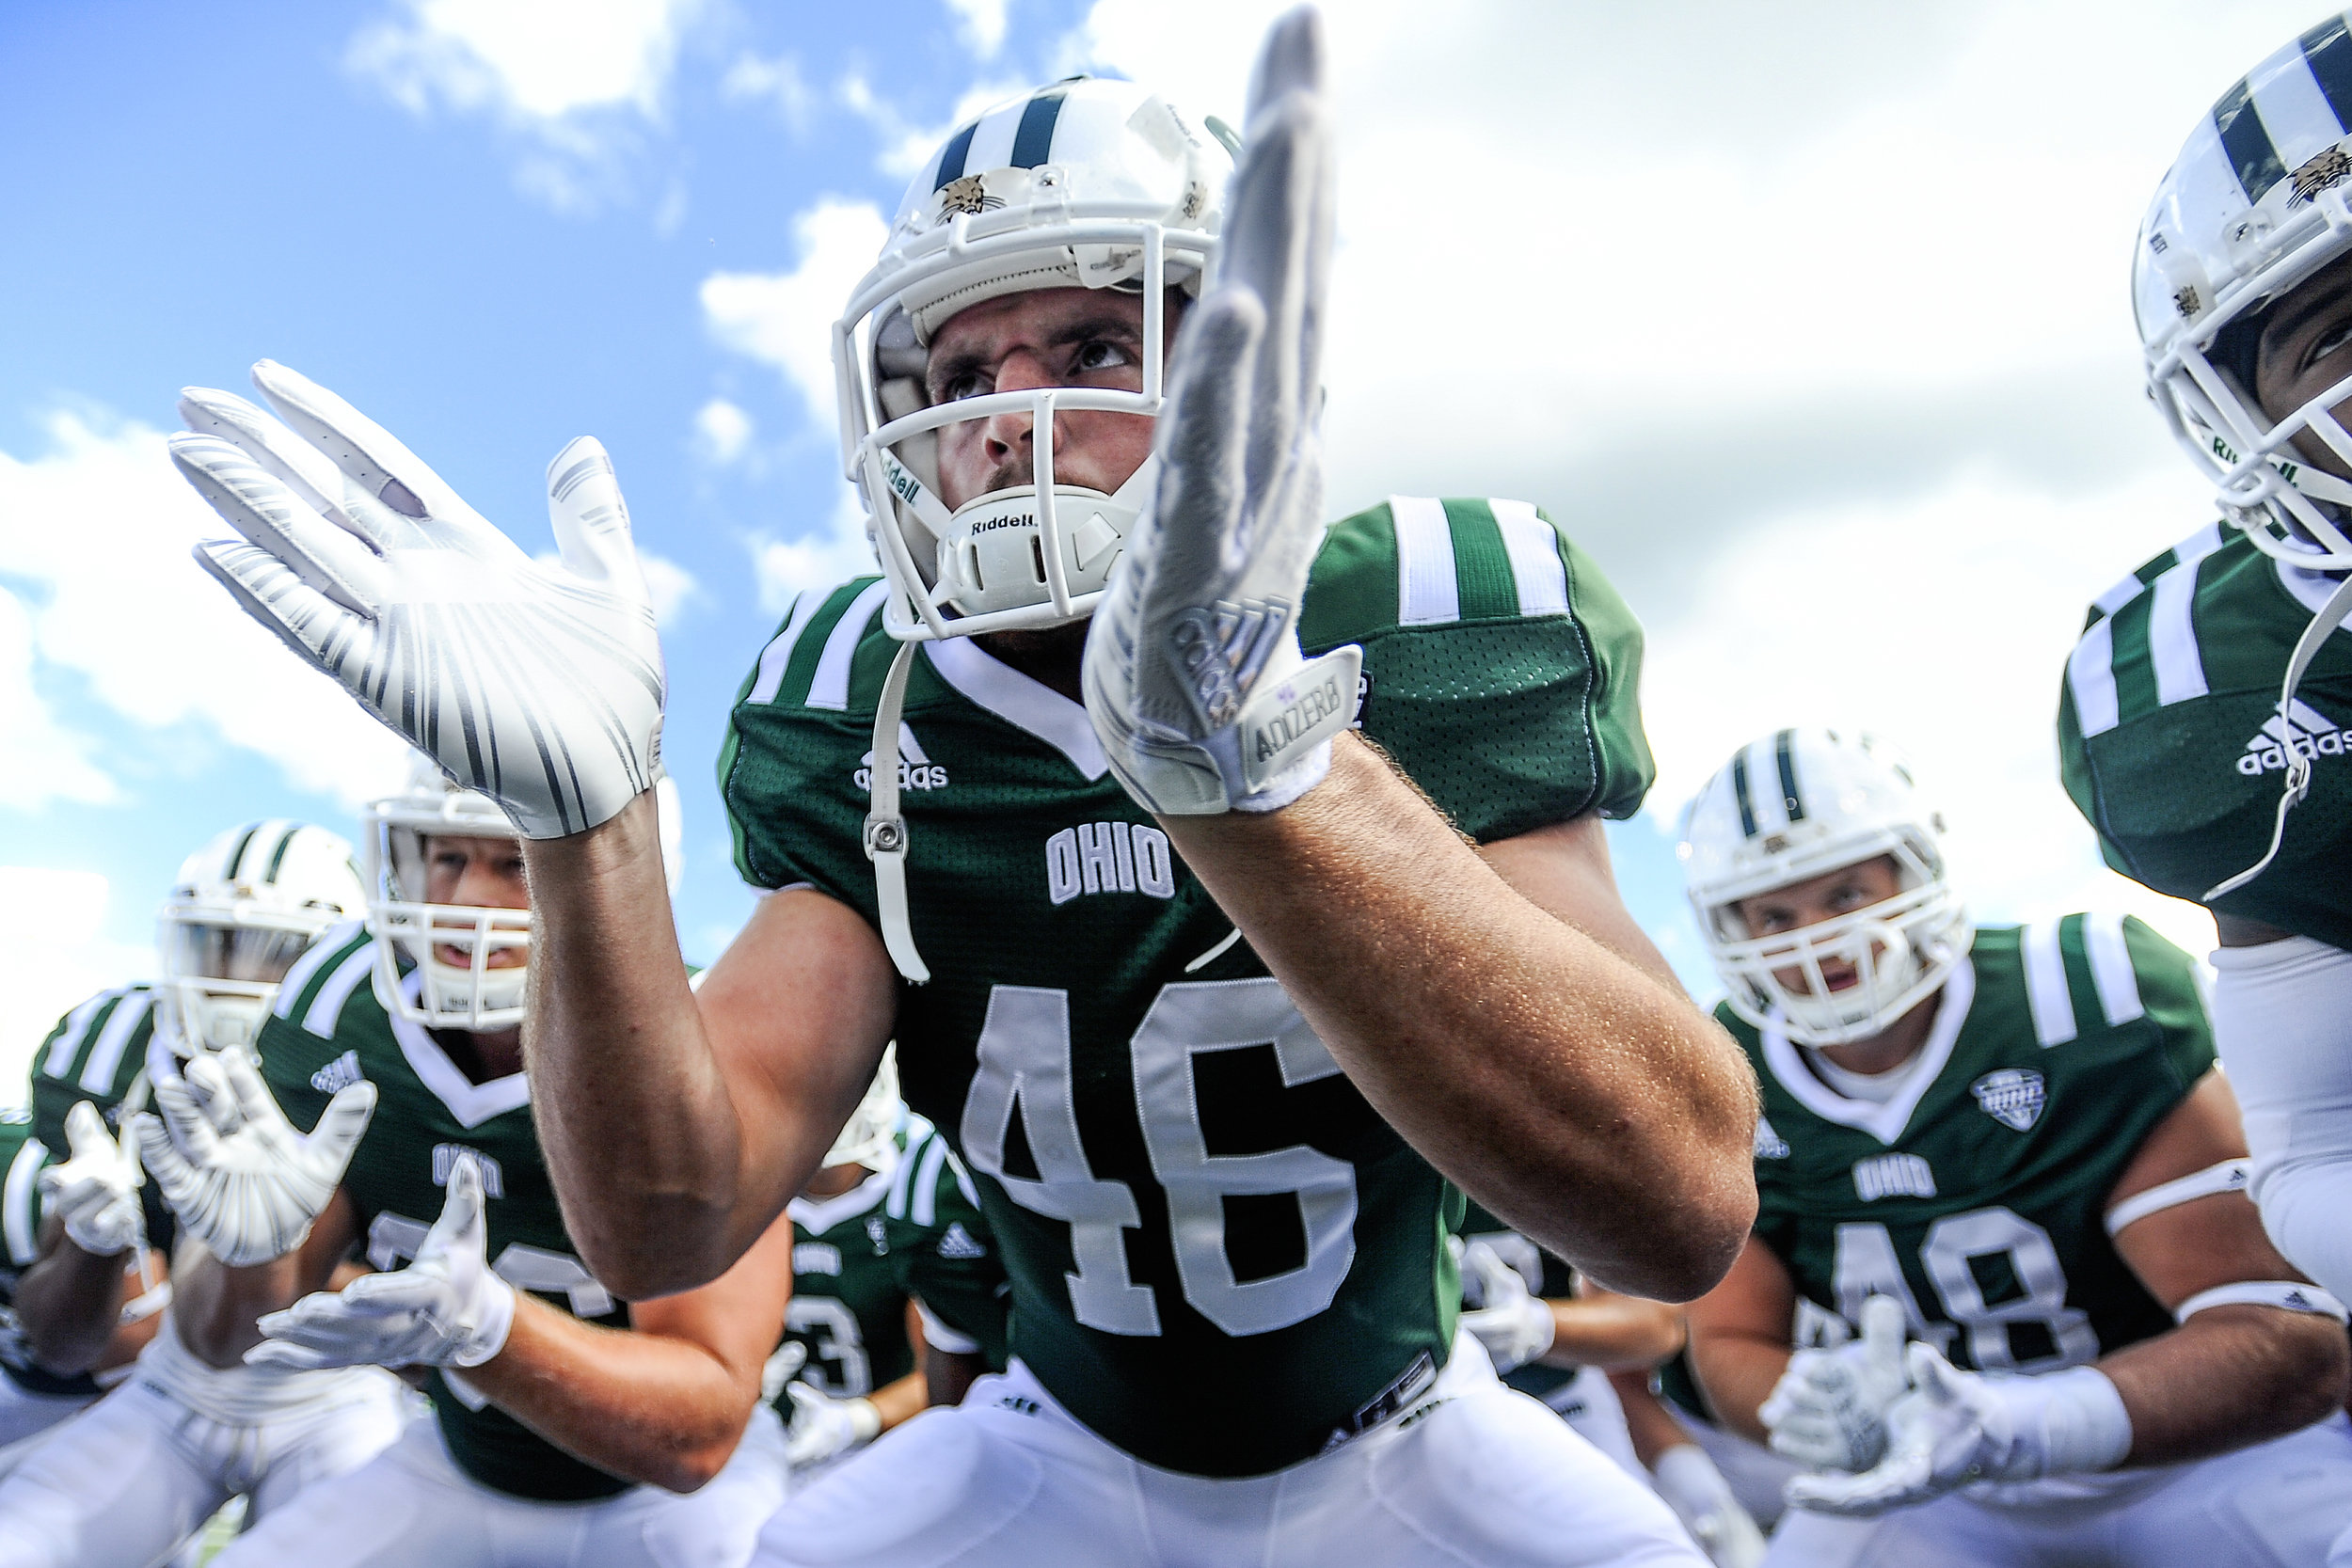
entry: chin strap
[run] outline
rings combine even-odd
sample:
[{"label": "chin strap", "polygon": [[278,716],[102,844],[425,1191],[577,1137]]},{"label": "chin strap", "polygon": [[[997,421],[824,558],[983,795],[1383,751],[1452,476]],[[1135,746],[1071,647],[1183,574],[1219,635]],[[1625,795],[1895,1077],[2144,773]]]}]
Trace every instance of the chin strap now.
[{"label": "chin strap", "polygon": [[900,726],[904,694],[916,642],[901,642],[890,666],[877,709],[871,753],[868,812],[864,830],[865,849],[874,867],[878,910],[883,940],[897,971],[911,983],[925,984],[930,977],[915,945],[911,929],[905,871],[909,834],[899,809]]},{"label": "chin strap", "polygon": [[2273,831],[2266,850],[2257,863],[2204,893],[2200,901],[2208,905],[2251,882],[2267,868],[2280,850],[2287,815],[2307,795],[2312,768],[2312,757],[2294,744],[2295,726],[2288,716],[2297,688],[2312,660],[2330,634],[2352,614],[2352,575],[2344,577],[2300,636],[2289,659],[2277,710],[2285,732],[2286,765],[2282,791],[2277,806]]}]

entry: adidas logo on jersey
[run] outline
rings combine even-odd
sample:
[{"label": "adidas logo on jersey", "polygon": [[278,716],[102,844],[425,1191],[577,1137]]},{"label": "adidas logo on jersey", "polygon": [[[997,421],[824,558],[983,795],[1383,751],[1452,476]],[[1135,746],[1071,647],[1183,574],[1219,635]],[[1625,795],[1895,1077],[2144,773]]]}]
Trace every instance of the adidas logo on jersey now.
[{"label": "adidas logo on jersey", "polygon": [[476,1162],[485,1198],[500,1198],[503,1196],[502,1169],[497,1159],[469,1146],[455,1143],[445,1143],[435,1146],[432,1156],[432,1180],[435,1185],[446,1187],[457,1158],[462,1155],[469,1156]]},{"label": "adidas logo on jersey", "polygon": [[1776,1132],[1767,1118],[1759,1117],[1754,1135],[1754,1158],[1771,1160],[1788,1159],[1791,1153],[1790,1146]]},{"label": "adidas logo on jersey", "polygon": [[2249,778],[2284,768],[2290,753],[2311,758],[2344,754],[2344,733],[2331,721],[2298,699],[2290,702],[2286,716],[2273,715],[2247,743],[2236,762],[2237,770]]},{"label": "adidas logo on jersey", "polygon": [[2034,1069],[2002,1069],[1980,1077],[1971,1086],[1971,1092],[1985,1114],[2020,1133],[2030,1130],[2038,1120],[2047,1097],[2043,1074]]},{"label": "adidas logo on jersey", "polygon": [[362,1081],[364,1077],[355,1051],[347,1051],[310,1075],[310,1082],[314,1090],[331,1096],[343,1088]]},{"label": "adidas logo on jersey", "polygon": [[793,1265],[795,1274],[821,1274],[838,1276],[842,1271],[842,1258],[839,1248],[826,1242],[797,1243],[793,1249]]},{"label": "adidas logo on jersey", "polygon": [[974,1239],[961,1222],[952,1223],[935,1249],[941,1258],[966,1259],[984,1259],[987,1255],[987,1249]]},{"label": "adidas logo on jersey", "polygon": [[1116,821],[1085,824],[1055,833],[1045,844],[1050,902],[1057,906],[1085,894],[1137,892],[1167,900],[1175,890],[1173,855],[1166,834],[1154,827]]},{"label": "adidas logo on jersey", "polygon": [[1852,1179],[1859,1197],[1866,1202],[1891,1196],[1932,1197],[1938,1195],[1935,1180],[1927,1160],[1909,1152],[1895,1152],[1860,1160],[1852,1166]]},{"label": "adidas logo on jersey", "polygon": [[[899,788],[925,791],[946,787],[949,782],[947,771],[944,767],[931,762],[916,740],[910,727],[901,723],[899,737]],[[869,749],[861,758],[859,767],[853,771],[853,781],[859,791],[871,791],[873,754]]]}]

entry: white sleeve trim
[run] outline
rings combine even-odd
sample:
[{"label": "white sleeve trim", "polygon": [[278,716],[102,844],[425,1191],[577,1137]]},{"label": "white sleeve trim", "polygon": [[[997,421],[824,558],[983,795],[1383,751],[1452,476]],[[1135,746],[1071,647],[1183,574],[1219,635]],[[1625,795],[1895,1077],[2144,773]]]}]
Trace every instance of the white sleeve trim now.
[{"label": "white sleeve trim", "polygon": [[2114,1237],[2129,1225],[2156,1212],[2219,1193],[2248,1191],[2250,1180],[2250,1159],[2234,1158],[2142,1191],[2116,1204],[2105,1215],[2106,1233]]},{"label": "white sleeve trim", "polygon": [[2341,1323],[2352,1323],[2352,1313],[2337,1298],[2313,1284],[2290,1281],[2249,1281],[2227,1283],[2192,1295],[2173,1309],[2176,1322],[2185,1323],[2190,1316],[2208,1308],[2232,1305],[2262,1305],[2290,1311],[2329,1317]]},{"label": "white sleeve trim", "polygon": [[981,1349],[979,1341],[946,1325],[923,1303],[917,1299],[915,1304],[927,1344],[947,1354],[977,1354]]}]

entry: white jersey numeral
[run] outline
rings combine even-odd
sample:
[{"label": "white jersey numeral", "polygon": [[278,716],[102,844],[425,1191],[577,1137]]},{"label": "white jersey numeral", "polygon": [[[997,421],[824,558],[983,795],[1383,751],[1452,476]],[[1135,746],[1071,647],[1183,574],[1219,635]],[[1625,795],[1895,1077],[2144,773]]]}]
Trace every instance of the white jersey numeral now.
[{"label": "white jersey numeral", "polygon": [[[1175,1259],[1186,1303],[1230,1335],[1260,1334],[1287,1326],[1327,1309],[1352,1266],[1358,1201],[1353,1165],[1304,1145],[1244,1156],[1209,1154],[1195,1087],[1194,1061],[1201,1053],[1273,1045],[1286,1087],[1334,1075],[1341,1070],[1273,978],[1178,984],[1164,988],[1130,1042],[1135,1091],[1152,1171],[1167,1191]],[[1076,1321],[1104,1332],[1147,1336],[1161,1332],[1153,1291],[1131,1282],[1122,1231],[1140,1227],[1139,1212],[1128,1182],[1096,1179],[1084,1153],[1073,1099],[1067,992],[1000,985],[993,990],[961,1130],[973,1165],[998,1180],[1014,1201],[1034,1212],[1070,1223],[1075,1272],[1067,1275]],[[1307,1243],[1300,1266],[1260,1279],[1237,1280],[1226,1244],[1225,1199],[1231,1196],[1295,1196]],[[1041,1178],[1011,1178],[1004,1172],[1005,1140],[1017,1104]]]},{"label": "white jersey numeral", "polygon": [[788,1330],[812,1337],[813,1353],[797,1376],[818,1391],[838,1398],[866,1396],[872,1391],[870,1362],[863,1344],[860,1327],[853,1311],[838,1298],[795,1295],[787,1305],[786,1323]]},{"label": "white jersey numeral", "polygon": [[[575,1256],[511,1242],[491,1265],[493,1272],[512,1286],[536,1292],[565,1295],[574,1316],[593,1319],[612,1312],[615,1300]],[[378,1271],[390,1271],[414,1259],[429,1233],[429,1225],[390,1212],[380,1212],[370,1227],[367,1254],[371,1265]]]},{"label": "white jersey numeral", "polygon": [[[1833,1283],[1841,1313],[1849,1325],[1859,1321],[1863,1300],[1872,1293],[1891,1296],[1903,1307],[1912,1336],[1929,1341],[1948,1356],[1958,1323],[1967,1332],[1969,1357],[1979,1370],[2017,1370],[2010,1325],[2034,1322],[2045,1327],[2056,1354],[2033,1361],[2036,1371],[2089,1363],[2098,1356],[2100,1343],[2085,1311],[2066,1305],[2067,1287],[2059,1257],[2046,1230],[2007,1208],[1996,1206],[1943,1218],[1931,1227],[1920,1248],[1920,1260],[1938,1295],[1947,1323],[1928,1324],[1906,1282],[1886,1226],[1875,1222],[1838,1226]],[[1996,1304],[1987,1303],[1976,1265],[1991,1259],[2005,1259],[2023,1293]]]}]

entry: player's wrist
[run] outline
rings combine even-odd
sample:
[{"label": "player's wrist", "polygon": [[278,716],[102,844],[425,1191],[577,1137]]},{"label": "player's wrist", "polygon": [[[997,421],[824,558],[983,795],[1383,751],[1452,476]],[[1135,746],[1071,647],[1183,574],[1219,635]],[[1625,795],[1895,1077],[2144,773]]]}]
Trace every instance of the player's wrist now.
[{"label": "player's wrist", "polygon": [[873,1441],[881,1433],[882,1424],[880,1410],[871,1400],[864,1397],[853,1397],[842,1402],[853,1432],[855,1444],[862,1445]]},{"label": "player's wrist", "polygon": [[517,1302],[517,1291],[495,1275],[485,1272],[474,1296],[473,1310],[446,1365],[468,1369],[480,1368],[502,1354],[511,1337]]},{"label": "player's wrist", "polygon": [[2117,1467],[2129,1454],[2134,1439],[2130,1415],[2115,1384],[2094,1367],[2086,1366],[2042,1375],[1986,1379],[1986,1385],[2007,1408],[2011,1427],[2010,1443],[1994,1480],[2021,1481],[2058,1475],[2094,1473]]}]

